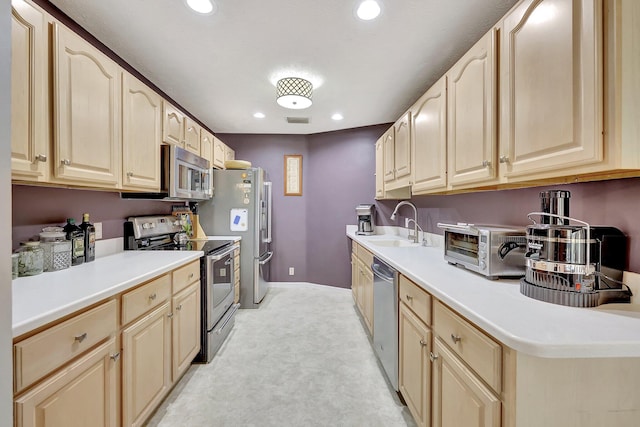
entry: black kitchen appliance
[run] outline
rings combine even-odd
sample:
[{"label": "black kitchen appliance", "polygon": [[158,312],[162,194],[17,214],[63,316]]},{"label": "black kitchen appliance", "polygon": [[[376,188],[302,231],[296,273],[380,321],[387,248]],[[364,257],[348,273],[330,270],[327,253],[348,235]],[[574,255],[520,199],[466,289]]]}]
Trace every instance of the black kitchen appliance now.
[{"label": "black kitchen appliance", "polygon": [[[554,190],[540,193],[542,212],[533,212],[528,215],[533,224],[527,227],[526,275],[520,282],[520,290],[522,294],[540,300],[557,304],[578,307],[594,307],[601,304],[616,302],[630,302],[631,293],[628,287],[621,282],[626,263],[626,237],[618,228],[606,226],[592,226],[586,222],[569,217],[569,192]],[[540,217],[540,223],[535,220],[536,216]]]}]

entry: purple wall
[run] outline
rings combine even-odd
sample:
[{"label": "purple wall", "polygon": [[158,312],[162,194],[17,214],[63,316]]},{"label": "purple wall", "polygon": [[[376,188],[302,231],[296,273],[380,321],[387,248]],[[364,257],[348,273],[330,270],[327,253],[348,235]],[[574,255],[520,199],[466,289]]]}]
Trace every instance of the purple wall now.
[{"label": "purple wall", "polygon": [[[235,150],[236,159],[251,161],[254,167],[261,167],[266,170],[268,179],[273,183],[273,219],[272,224],[273,240],[272,249],[274,253],[271,263],[271,281],[307,281],[307,275],[306,247],[308,239],[307,230],[307,216],[306,201],[309,197],[309,157],[307,137],[303,135],[217,134],[218,137]],[[303,158],[302,196],[284,196],[284,154],[301,154]],[[289,267],[294,267],[296,273],[292,276],[288,275]]]},{"label": "purple wall", "polygon": [[123,236],[123,224],[127,217],[136,215],[159,214],[170,214],[172,205],[176,203],[140,200],[122,200],[118,193],[18,185],[12,185],[12,201],[13,205],[12,220],[12,235],[13,249],[17,248],[20,242],[29,240],[38,234],[44,226],[62,225],[66,222],[66,218],[75,218],[77,223],[82,222],[82,213],[89,213],[91,222],[103,222],[103,239]]}]

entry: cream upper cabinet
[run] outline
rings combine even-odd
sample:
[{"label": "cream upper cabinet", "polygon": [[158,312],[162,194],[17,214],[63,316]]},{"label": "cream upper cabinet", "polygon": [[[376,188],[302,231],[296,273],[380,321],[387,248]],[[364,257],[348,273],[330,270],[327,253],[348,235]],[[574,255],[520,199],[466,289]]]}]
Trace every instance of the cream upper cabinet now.
[{"label": "cream upper cabinet", "polygon": [[220,169],[224,169],[225,155],[225,144],[221,140],[214,136],[213,143],[213,158],[212,167]]},{"label": "cream upper cabinet", "polygon": [[225,146],[225,161],[230,160],[235,160],[235,150],[226,145]]},{"label": "cream upper cabinet", "polygon": [[602,0],[524,0],[502,20],[501,55],[501,81],[500,85],[501,107],[500,167],[502,175],[512,182],[528,178],[544,178],[567,175],[567,168],[599,162],[603,159],[603,84],[601,49],[602,43]]},{"label": "cream upper cabinet", "polygon": [[12,0],[11,59],[11,157],[12,179],[27,181],[45,181],[49,180],[50,166],[48,119],[48,97],[47,26],[44,12],[26,0]]},{"label": "cream upper cabinet", "polygon": [[198,353],[200,349],[200,314],[201,310],[200,301],[200,282],[198,281],[183,290],[172,298],[172,310],[173,314],[172,319],[172,380],[175,382],[189,367],[192,361]]},{"label": "cream upper cabinet", "polygon": [[213,162],[213,136],[210,132],[203,128],[201,130],[200,146],[201,148],[200,156],[210,161],[210,166]]},{"label": "cream upper cabinet", "polygon": [[383,165],[384,163],[384,182],[387,183],[393,181],[395,178],[395,148],[394,127],[392,126],[383,134],[382,139],[384,158]]},{"label": "cream upper cabinet", "polygon": [[375,187],[376,191],[375,196],[376,199],[383,199],[385,195],[384,190],[384,147],[383,138],[381,137],[376,141],[375,148]]},{"label": "cream upper cabinet", "polygon": [[201,127],[194,120],[189,117],[185,117],[185,148],[195,154],[200,155],[201,147],[200,149],[200,144],[201,134],[200,136]]},{"label": "cream upper cabinet", "polygon": [[123,72],[122,84],[123,88],[123,171],[122,183],[124,189],[146,189],[160,191],[160,147],[162,135],[162,116],[161,97],[147,86],[127,72]]},{"label": "cream upper cabinet", "polygon": [[445,346],[440,338],[436,338],[431,356],[433,360],[432,401],[432,427],[456,426],[475,427],[501,427],[501,402],[485,384]]},{"label": "cream upper cabinet", "polygon": [[497,180],[497,144],[498,140],[497,117],[497,91],[496,30],[492,29],[479,40],[447,73],[448,87],[448,114],[447,118],[448,128],[448,184],[454,188],[463,185],[491,182]]},{"label": "cream upper cabinet", "polygon": [[121,148],[121,69],[116,63],[76,34],[58,23],[53,23],[53,69],[54,121],[53,125],[54,137],[54,174],[56,179],[69,183],[84,185],[90,184],[100,187],[118,187],[120,183]]},{"label": "cream upper cabinet", "polygon": [[408,182],[411,171],[411,162],[410,125],[411,113],[407,111],[394,125],[395,155],[395,179]]},{"label": "cream upper cabinet", "polygon": [[424,194],[433,191],[441,191],[447,188],[447,95],[446,76],[444,76],[429,89],[414,105],[411,109],[411,119],[413,171],[412,188],[412,194]]},{"label": "cream upper cabinet", "polygon": [[162,139],[165,143],[178,146],[183,148],[185,147],[184,136],[185,114],[183,113],[167,101],[163,99],[163,122]]}]

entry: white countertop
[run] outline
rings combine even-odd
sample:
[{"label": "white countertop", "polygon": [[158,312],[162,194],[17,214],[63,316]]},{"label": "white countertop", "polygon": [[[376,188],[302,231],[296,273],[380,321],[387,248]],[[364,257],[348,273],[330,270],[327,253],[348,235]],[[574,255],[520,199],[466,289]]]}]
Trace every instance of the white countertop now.
[{"label": "white countertop", "polygon": [[640,304],[606,304],[594,309],[565,307],[532,299],[520,294],[518,280],[489,280],[480,275],[448,264],[444,259],[443,247],[384,247],[372,243],[381,236],[356,236],[356,226],[347,226],[347,236],[359,243],[457,312],[507,346],[520,352],[539,357],[558,358],[640,357]]},{"label": "white countertop", "polygon": [[178,267],[190,261],[198,259],[204,254],[200,251],[125,251],[98,258],[94,261],[54,272],[46,272],[32,277],[20,277],[12,281],[12,306],[13,318],[12,325],[14,338],[66,315],[119,293]]}]

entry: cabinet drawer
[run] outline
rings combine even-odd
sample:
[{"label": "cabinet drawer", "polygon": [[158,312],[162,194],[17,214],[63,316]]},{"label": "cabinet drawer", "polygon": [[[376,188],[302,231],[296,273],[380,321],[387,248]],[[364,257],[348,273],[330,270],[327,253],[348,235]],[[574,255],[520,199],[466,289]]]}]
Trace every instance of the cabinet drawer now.
[{"label": "cabinet drawer", "polygon": [[427,325],[431,325],[431,296],[425,291],[413,282],[402,275],[400,275],[399,284],[399,299],[405,304]]},{"label": "cabinet drawer", "polygon": [[171,274],[166,274],[122,296],[122,325],[126,324],[142,315],[148,311],[154,308],[169,298],[171,290]]},{"label": "cabinet drawer", "polygon": [[103,304],[15,344],[14,349],[15,376],[14,387],[16,394],[20,391],[67,362],[80,355],[108,337],[117,330],[117,305],[116,300],[111,300]]},{"label": "cabinet drawer", "polygon": [[502,347],[474,326],[445,306],[439,301],[434,302],[433,327],[437,335],[474,370],[490,386],[499,394],[501,391],[502,355]]},{"label": "cabinet drawer", "polygon": [[177,293],[195,281],[200,279],[200,260],[197,260],[177,269],[172,272],[173,294]]}]

